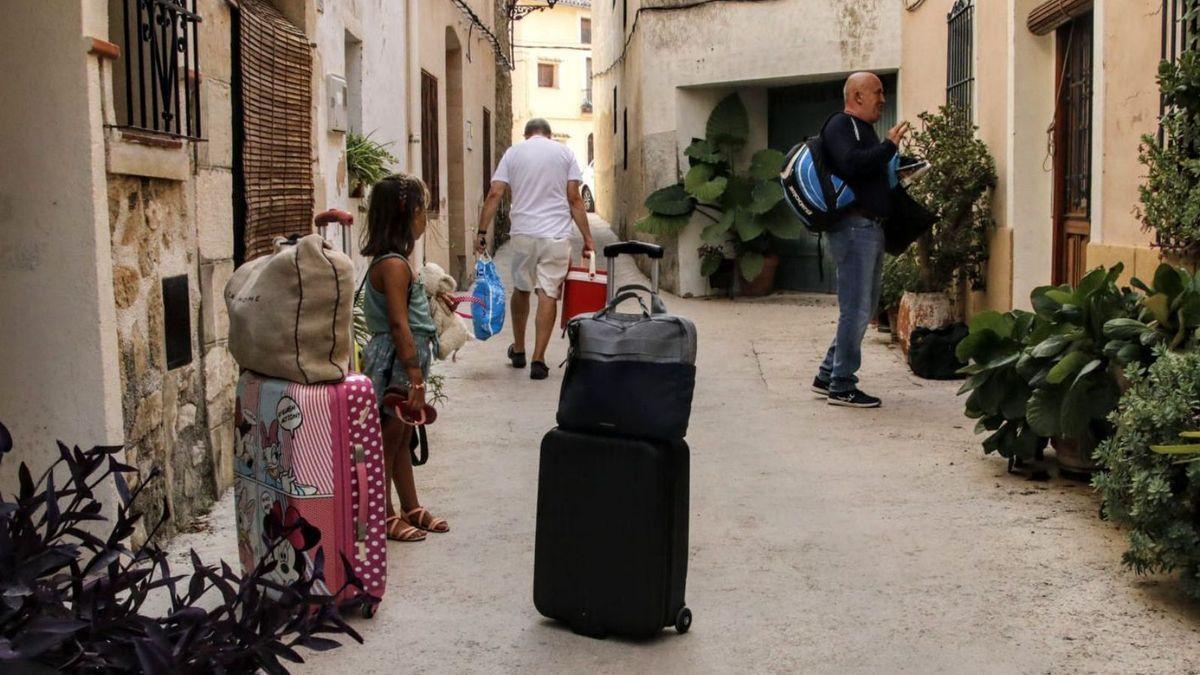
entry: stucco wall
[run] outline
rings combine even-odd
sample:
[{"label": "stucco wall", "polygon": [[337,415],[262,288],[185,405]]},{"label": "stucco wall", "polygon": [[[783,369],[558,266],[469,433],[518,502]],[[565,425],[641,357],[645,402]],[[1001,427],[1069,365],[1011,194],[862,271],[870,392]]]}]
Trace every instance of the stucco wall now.
[{"label": "stucco wall", "polygon": [[1098,105],[1103,100],[1103,115],[1093,120],[1097,127],[1098,161],[1103,173],[1094,179],[1099,185],[1103,201],[1094,201],[1092,236],[1088,252],[1088,265],[1111,264],[1119,259],[1124,262],[1129,273],[1150,278],[1160,257],[1151,247],[1153,235],[1143,230],[1135,212],[1138,201],[1138,188],[1145,176],[1145,170],[1137,160],[1137,150],[1141,137],[1156,132],[1159,107],[1159,90],[1154,78],[1160,58],[1161,3],[1154,0],[1124,0],[1104,3],[1096,18],[1103,17],[1103,26],[1098,25],[1096,59],[1104,65],[1098,72],[1096,92]]},{"label": "stucco wall", "polygon": [[[978,137],[988,145],[996,165],[998,179],[993,201],[993,214],[997,223],[989,239],[989,260],[987,268],[987,290],[972,297],[969,309],[1008,309],[1012,305],[1013,233],[1008,213],[1010,205],[1006,197],[1010,182],[1008,149],[1010,73],[1009,69],[1014,37],[1013,9],[1008,1],[976,2],[974,20],[974,50],[972,64],[974,76],[973,119],[978,129]],[[916,10],[902,12],[901,117],[916,125],[921,112],[934,112],[947,102],[946,84],[948,16],[955,0],[928,0]]]},{"label": "stucco wall", "polygon": [[[692,137],[681,128],[707,116],[699,107],[680,108],[681,102],[695,99],[679,93],[680,89],[736,89],[749,95],[773,86],[839,78],[856,70],[894,71],[900,64],[900,4],[885,0],[831,3],[824,0],[780,0],[762,3],[714,3],[689,9],[643,13],[623,63],[607,70],[618,58],[628,33],[634,27],[637,7],[679,4],[670,2],[630,2],[627,26],[622,23],[622,4],[599,2],[594,5],[596,158],[598,212],[630,234],[631,224],[644,214],[642,203],[647,193],[676,181],[680,154]],[[663,274],[664,286],[686,293],[702,294],[708,291],[695,262],[698,232],[689,232],[678,242],[666,242],[670,250]],[[613,115],[624,127],[624,109],[629,108],[629,168],[624,168],[624,128],[612,133]],[[613,86],[619,88],[615,109],[612,96]],[[780,30],[787,26],[787,39],[780,39]]]},{"label": "stucco wall", "polygon": [[[449,2],[422,2],[419,14],[421,43],[420,48],[420,67],[438,79],[440,168],[442,193],[437,220],[431,219],[424,241],[426,259],[452,271],[459,265],[469,266],[474,244],[474,235],[484,195],[482,138],[483,108],[490,110],[495,124],[495,88],[496,60],[490,44],[474,29],[468,42],[468,22],[462,12]],[[448,111],[448,91],[452,83],[447,76],[447,44],[459,44],[462,73],[460,86],[462,107],[462,148],[456,157],[451,148]],[[462,216],[459,222],[451,224],[450,165],[452,161],[462,161]],[[483,22],[492,27],[493,6],[484,0],[472,0],[470,4]],[[447,28],[453,32],[454,40],[447,42]],[[464,256],[462,262],[452,262],[452,256]],[[500,159],[493,154],[493,165]],[[413,146],[413,152],[419,152],[419,146]],[[469,123],[470,133],[465,132]]]},{"label": "stucco wall", "polygon": [[0,465],[0,489],[11,493],[20,461],[29,462],[35,476],[56,457],[55,440],[87,447],[96,444],[122,444],[123,436],[108,221],[102,120],[100,60],[87,54],[83,36],[106,36],[106,14],[101,3],[83,0],[46,3],[25,0],[8,4],[0,33],[7,48],[0,57],[0,96],[12,103],[0,109],[0,138],[4,139],[6,159],[0,166],[0,341],[0,421],[12,431],[16,448]]},{"label": "stucco wall", "polygon": [[[997,226],[991,240],[987,293],[972,307],[999,309],[1029,306],[1029,293],[1037,286],[1050,283],[1053,263],[1053,162],[1047,143],[1047,130],[1054,118],[1056,36],[1035,36],[1026,28],[1026,18],[1040,0],[1008,0],[1004,2],[976,2],[975,58],[976,90],[974,109],[980,136],[990,147],[1000,175],[993,203]],[[1088,251],[1088,265],[1125,263],[1128,275],[1151,273],[1158,258],[1133,214],[1144,171],[1136,161],[1139,137],[1156,129],[1159,96],[1155,79],[1159,57],[1160,4],[1154,0],[1097,2],[1095,12],[1093,134],[1092,235]],[[917,10],[903,15],[902,116],[912,120],[921,110],[930,110],[945,102],[946,17],[953,0],[929,0]],[[917,69],[928,66],[931,75],[918,78]]]},{"label": "stucco wall", "polygon": [[[357,115],[350,114],[349,128],[388,146],[388,151],[398,160],[389,168],[401,171],[408,165],[410,122],[406,103],[409,83],[409,69],[405,67],[407,56],[404,40],[406,34],[407,6],[404,2],[364,2],[360,0],[342,0],[324,3],[324,11],[317,14],[314,62],[315,137],[318,161],[314,168],[316,190],[316,209],[339,208],[355,213],[356,221],[345,238],[341,228],[328,227],[327,236],[331,243],[361,262],[358,252],[360,239],[366,225],[365,201],[351,198],[345,151],[346,132],[331,130],[328,75],[341,76],[349,82],[357,76],[359,80],[349,88],[361,93],[350,105],[357,108]],[[359,42],[360,63],[357,68],[346,63],[347,43]]]},{"label": "stucco wall", "polygon": [[[523,140],[524,123],[535,117],[545,118],[550,122],[555,138],[566,144],[573,150],[581,167],[587,166],[587,136],[593,132],[593,113],[582,111],[581,103],[586,99],[587,77],[587,59],[593,55],[589,46],[580,41],[580,23],[583,18],[591,18],[590,9],[560,5],[552,10],[533,13],[515,24],[515,53],[517,70],[513,73],[513,100],[514,108],[513,143]],[[547,88],[538,86],[538,63],[552,63],[557,69],[555,87]]]}]

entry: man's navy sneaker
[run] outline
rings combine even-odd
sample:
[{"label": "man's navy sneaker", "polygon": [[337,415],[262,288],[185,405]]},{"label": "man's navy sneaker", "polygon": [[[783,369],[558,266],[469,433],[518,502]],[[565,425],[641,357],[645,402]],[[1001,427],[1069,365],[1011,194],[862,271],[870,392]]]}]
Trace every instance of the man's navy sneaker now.
[{"label": "man's navy sneaker", "polygon": [[812,392],[826,398],[829,394],[829,390],[830,382],[821,379],[820,377],[816,377],[811,387]]},{"label": "man's navy sneaker", "polygon": [[858,408],[875,408],[881,406],[881,399],[871,396],[857,389],[853,389],[847,392],[829,392],[827,403],[831,405]]}]

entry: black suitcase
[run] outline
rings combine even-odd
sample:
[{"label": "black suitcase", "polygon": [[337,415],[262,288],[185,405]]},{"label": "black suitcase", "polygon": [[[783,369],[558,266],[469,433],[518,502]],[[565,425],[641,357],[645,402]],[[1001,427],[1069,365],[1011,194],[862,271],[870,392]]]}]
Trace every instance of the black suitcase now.
[{"label": "black suitcase", "polygon": [[544,437],[541,448],[535,552],[534,603],[541,615],[567,623],[578,634],[601,638],[611,634],[638,638],[651,637],[672,624],[681,634],[689,629],[692,617],[684,602],[687,560],[689,497],[689,450],[685,441],[665,442],[596,435],[554,429]]}]

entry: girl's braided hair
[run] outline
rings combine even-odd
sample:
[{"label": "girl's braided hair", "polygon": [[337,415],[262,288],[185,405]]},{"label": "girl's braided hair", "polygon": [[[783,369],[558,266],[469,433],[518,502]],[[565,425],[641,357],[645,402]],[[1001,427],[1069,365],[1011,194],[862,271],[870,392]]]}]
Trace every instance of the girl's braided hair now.
[{"label": "girl's braided hair", "polygon": [[409,174],[399,173],[384,178],[373,186],[370,193],[367,226],[362,238],[361,254],[370,257],[393,253],[410,256],[415,246],[415,238],[412,231],[412,224],[415,218],[427,208],[430,197],[428,190],[422,180]]}]

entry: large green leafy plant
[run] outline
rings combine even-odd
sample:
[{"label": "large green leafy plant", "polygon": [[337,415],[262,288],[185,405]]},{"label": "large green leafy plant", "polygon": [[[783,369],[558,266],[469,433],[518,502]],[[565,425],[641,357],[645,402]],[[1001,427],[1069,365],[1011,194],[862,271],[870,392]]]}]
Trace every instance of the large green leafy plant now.
[{"label": "large green leafy plant", "polygon": [[968,116],[957,107],[945,106],[936,113],[925,112],[920,115],[921,128],[915,131],[911,142],[916,154],[931,162],[931,169],[911,186],[910,191],[915,198],[940,216],[931,231],[917,241],[922,273],[921,284],[923,292],[948,290],[957,278],[962,278],[978,290],[984,287],[988,249],[988,234],[993,224],[990,190],[996,183],[995,165],[986,144],[976,137],[976,129]]},{"label": "large green leafy plant", "polygon": [[[777,177],[785,157],[777,150],[765,149],[754,152],[747,166],[740,164],[749,135],[749,115],[740,97],[732,93],[718,104],[707,121],[705,139],[695,139],[685,152],[690,167],[681,183],[655,191],[644,202],[649,214],[637,223],[638,230],[661,236],[677,236],[690,222],[693,214],[699,213],[711,221],[702,234],[703,241],[711,245],[732,244],[742,276],[747,280],[756,279],[763,267],[765,254],[770,252],[771,238],[796,239],[804,232],[803,226],[783,202],[784,193]],[[713,274],[719,266],[720,258],[712,255],[703,255],[701,272],[706,276]]]},{"label": "large green leafy plant", "polygon": [[1136,298],[1129,289],[1119,289],[1116,282],[1124,267],[1119,264],[1107,270],[1100,268],[1088,273],[1073,289],[1070,285],[1039,287],[1030,296],[1038,319],[1038,328],[1031,337],[1030,347],[1018,362],[1018,371],[1035,391],[1028,404],[1027,416],[1031,426],[1039,435],[1075,440],[1088,450],[1112,431],[1106,419],[1118,403],[1119,389],[1109,358],[1104,351],[1106,343],[1104,327],[1111,320],[1131,316],[1135,310]]},{"label": "large green leafy plant", "polygon": [[[1197,35],[1189,35],[1187,47],[1176,61],[1165,60],[1160,63],[1158,77],[1162,97],[1167,111],[1162,119],[1163,141],[1152,135],[1142,137],[1139,158],[1147,170],[1147,177],[1140,189],[1139,215],[1145,227],[1155,233],[1159,247],[1195,260],[1200,254],[1200,153],[1196,152],[1200,144],[1200,51],[1196,51]],[[1185,5],[1180,22],[1189,25],[1200,15],[1200,0],[1185,0]]]},{"label": "large green leafy plant", "polygon": [[1151,445],[1175,442],[1182,432],[1199,428],[1198,407],[1200,403],[1200,352],[1173,353],[1159,347],[1157,360],[1146,369],[1136,369],[1130,372],[1131,387],[1121,399],[1119,408],[1112,418],[1116,426],[1116,433],[1097,448],[1094,458],[1107,470],[1092,479],[1104,500],[1104,510],[1109,519],[1127,526],[1129,546],[1123,557],[1125,563],[1139,573],[1181,572],[1187,593],[1200,600],[1200,462],[1192,457],[1159,454],[1151,450]]},{"label": "large green leafy plant", "polygon": [[970,394],[966,404],[966,416],[978,420],[977,433],[992,432],[984,442],[985,453],[996,452],[1007,458],[1033,459],[1051,438],[1071,439],[1089,449],[1112,431],[1106,419],[1118,403],[1119,388],[1111,359],[1106,354],[1105,326],[1115,320],[1132,316],[1136,308],[1136,295],[1115,285],[1123,266],[1118,265],[1110,269],[1096,269],[1084,277],[1077,286],[1038,287],[1030,296],[1035,313],[1017,311],[1006,314],[984,312],[971,319],[969,335],[958,346],[957,357],[969,365],[962,371],[970,376],[959,394]]},{"label": "large green leafy plant", "polygon": [[1172,350],[1185,350],[1196,346],[1200,328],[1200,279],[1184,268],[1178,268],[1164,263],[1156,270],[1152,288],[1136,277],[1131,284],[1146,294],[1141,300],[1136,318],[1117,318],[1105,324],[1104,333],[1109,340],[1105,348],[1105,354],[1123,365],[1137,363],[1147,365],[1154,359],[1156,347],[1162,346]]},{"label": "large green leafy plant", "polygon": [[976,434],[989,433],[982,445],[986,454],[996,453],[1009,460],[1032,460],[1040,454],[1047,444],[1047,438],[1036,433],[1026,419],[1028,402],[1033,392],[1026,379],[1019,374],[1017,366],[1033,333],[1037,318],[1034,314],[1019,310],[1003,314],[992,311],[982,312],[971,319],[969,335],[959,343],[956,353],[960,361],[968,364],[962,371],[970,376],[958,393],[968,395],[965,414],[968,418],[977,419]]}]

